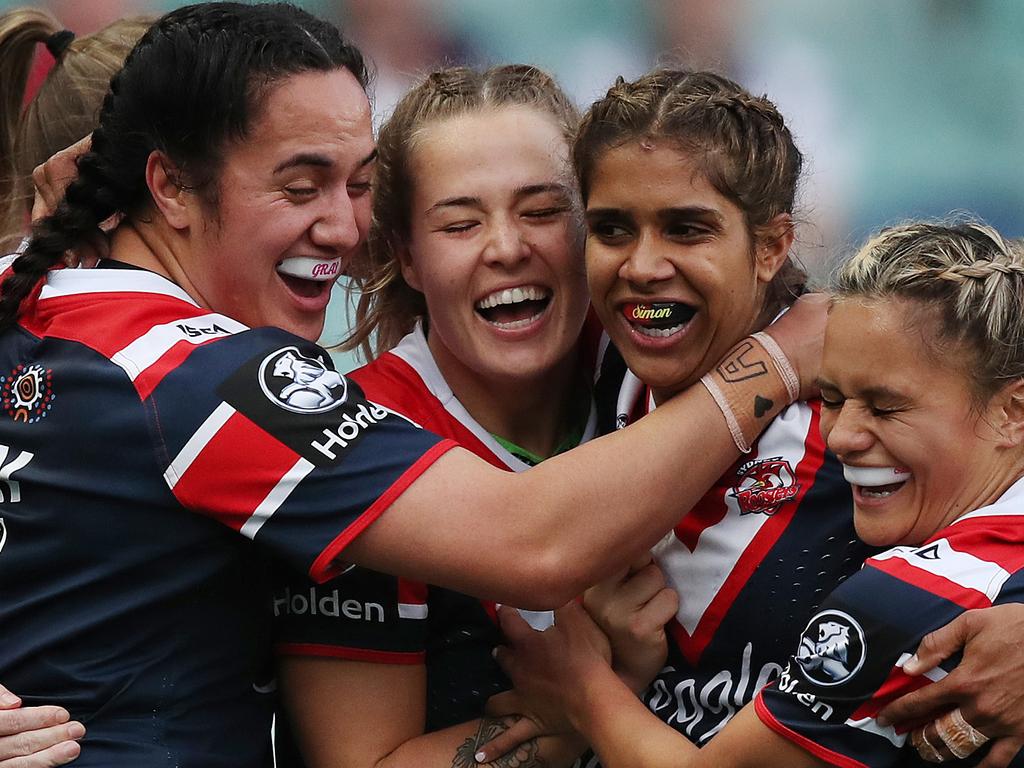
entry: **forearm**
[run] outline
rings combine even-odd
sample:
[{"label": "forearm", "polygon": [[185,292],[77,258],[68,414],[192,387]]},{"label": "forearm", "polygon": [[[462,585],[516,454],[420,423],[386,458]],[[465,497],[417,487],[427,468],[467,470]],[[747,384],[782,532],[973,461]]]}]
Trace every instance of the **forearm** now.
[{"label": "forearm", "polygon": [[569,713],[570,720],[584,738],[588,740],[605,768],[683,768],[694,764],[700,750],[681,734],[652,714],[609,667],[596,669],[594,674],[586,680]]},{"label": "forearm", "polygon": [[[451,450],[423,473],[378,520],[347,547],[344,556],[349,561],[482,597],[530,609],[550,609],[567,601],[604,576],[626,566],[636,555],[654,545],[704,494],[739,455],[725,417],[705,387],[697,383],[627,429],[599,438],[519,474],[500,471],[463,450]],[[742,352],[742,363],[756,372],[719,381],[729,400],[737,403],[743,433],[748,439],[759,433],[788,400],[785,388],[762,348],[753,347]]]},{"label": "forearm", "polygon": [[[474,756],[485,743],[507,729],[516,718],[512,717],[486,717],[438,731],[426,733],[406,741],[385,757],[374,763],[372,768],[471,768],[477,765]],[[519,748],[488,764],[497,768],[557,768],[570,765],[586,748],[586,743],[576,736],[546,736],[525,741]]]}]

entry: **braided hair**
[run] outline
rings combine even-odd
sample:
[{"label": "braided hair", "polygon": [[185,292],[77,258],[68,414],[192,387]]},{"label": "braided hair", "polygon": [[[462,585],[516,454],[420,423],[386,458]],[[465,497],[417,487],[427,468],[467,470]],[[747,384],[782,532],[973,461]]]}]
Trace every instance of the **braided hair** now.
[{"label": "braided hair", "polygon": [[974,361],[972,376],[979,402],[984,402],[1006,381],[1024,376],[1024,246],[1004,239],[993,227],[974,221],[947,222],[914,222],[882,230],[870,239],[839,271],[834,281],[835,299],[864,298],[876,300],[909,300],[922,312],[920,326],[931,335],[936,346],[943,341],[963,345]]},{"label": "braided hair", "polygon": [[405,94],[380,130],[377,145],[378,154],[373,195],[373,215],[366,258],[355,266],[353,280],[360,293],[353,330],[340,346],[345,350],[360,348],[367,359],[391,348],[412,329],[417,318],[426,315],[426,305],[422,294],[410,287],[402,276],[398,253],[409,237],[411,196],[413,182],[410,158],[424,130],[433,124],[462,115],[492,109],[522,106],[537,110],[554,121],[569,144],[573,140],[579,120],[578,110],[549,74],[531,65],[507,64],[481,71],[465,67],[451,67],[432,72]]},{"label": "braided hair", "polygon": [[13,272],[0,287],[0,330],[15,323],[22,301],[30,295],[48,271],[60,263],[64,252],[77,246],[96,231],[98,224],[116,213],[132,219],[152,204],[145,178],[146,163],[153,150],[165,153],[204,202],[216,207],[217,182],[227,141],[244,139],[270,89],[283,78],[303,72],[349,69],[365,89],[368,75],[360,51],[345,41],[336,27],[286,3],[252,5],[230,2],[215,2],[183,7],[160,18],[144,35],[125,60],[124,68],[113,78],[101,108],[90,151],[78,160],[78,178],[71,183],[53,215],[36,224],[28,250],[12,264]]},{"label": "braided hair", "polygon": [[[631,141],[663,138],[693,157],[711,185],[741,210],[752,237],[768,235],[765,229],[779,214],[793,214],[803,158],[782,115],[766,96],[754,96],[734,81],[712,72],[659,68],[631,82],[619,77],[603,98],[595,102],[584,116],[571,154],[585,203],[595,167],[603,152]],[[759,322],[763,324],[802,293],[807,279],[803,271],[789,256],[769,286]]]}]

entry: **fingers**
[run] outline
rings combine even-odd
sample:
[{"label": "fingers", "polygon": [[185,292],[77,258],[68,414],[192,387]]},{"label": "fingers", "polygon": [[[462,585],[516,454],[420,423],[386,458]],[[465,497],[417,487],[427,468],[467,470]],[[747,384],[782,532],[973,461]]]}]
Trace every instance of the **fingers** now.
[{"label": "fingers", "polygon": [[21,703],[21,699],[1,684],[0,685],[0,710],[5,710],[19,707]]},{"label": "fingers", "polygon": [[11,768],[18,765],[31,766],[61,765],[69,759],[68,755],[73,752],[76,757],[79,749],[75,742],[85,735],[85,727],[80,722],[70,722],[41,729],[33,730],[0,738],[0,768]]},{"label": "fingers", "polygon": [[979,763],[977,768],[1006,768],[1020,751],[1024,745],[1024,740],[1013,738],[1003,738],[993,742],[989,751],[983,760]]},{"label": "fingers", "polygon": [[540,726],[528,717],[521,717],[506,730],[487,743],[481,746],[474,757],[477,763],[484,764],[492,762],[515,749],[524,742],[542,735],[543,731]]},{"label": "fingers", "polygon": [[646,605],[642,611],[645,623],[651,627],[662,627],[678,614],[679,606],[679,595],[673,588],[665,587],[658,592]]},{"label": "fingers", "polygon": [[68,185],[77,175],[77,159],[91,148],[91,136],[87,136],[75,144],[59,152],[33,170],[32,178],[36,193],[32,209],[32,220],[36,221],[41,217],[51,215],[61,200]]},{"label": "fingers", "polygon": [[509,715],[517,715],[522,713],[523,707],[520,699],[514,689],[490,696],[485,706],[485,714],[494,717],[501,717]]},{"label": "fingers", "polygon": [[65,708],[54,706],[39,706],[0,711],[0,737],[4,737],[67,723],[70,716]]},{"label": "fingers", "polygon": [[535,631],[516,609],[503,605],[497,609],[497,616],[502,633],[510,645],[515,645],[517,641],[522,641],[530,637]]},{"label": "fingers", "polygon": [[935,716],[939,712],[956,705],[958,698],[958,691],[956,687],[956,670],[944,679],[904,695],[889,704],[878,713],[875,721],[882,727],[910,722],[919,722],[926,718]]},{"label": "fingers", "polygon": [[973,611],[967,611],[945,626],[926,635],[922,640],[915,654],[903,666],[903,671],[910,675],[919,675],[933,668],[962,648],[973,631],[972,624],[975,616]]}]

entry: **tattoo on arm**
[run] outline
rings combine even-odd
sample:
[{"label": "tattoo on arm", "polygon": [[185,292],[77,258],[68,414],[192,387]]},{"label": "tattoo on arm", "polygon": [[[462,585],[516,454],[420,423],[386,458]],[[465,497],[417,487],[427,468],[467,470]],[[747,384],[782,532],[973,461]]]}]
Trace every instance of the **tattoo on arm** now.
[{"label": "tattoo on arm", "polygon": [[767,372],[766,364],[760,360],[744,360],[744,356],[753,350],[754,346],[752,342],[743,342],[732,353],[717,366],[717,371],[725,381],[732,383],[748,380],[763,375]]},{"label": "tattoo on arm", "polygon": [[[489,718],[481,718],[477,733],[466,740],[457,750],[451,768],[476,768],[479,764],[473,758],[482,746],[510,727],[519,718],[513,717]],[[538,753],[538,740],[534,738],[520,744],[515,750],[488,764],[500,768],[544,768],[547,764]]]}]

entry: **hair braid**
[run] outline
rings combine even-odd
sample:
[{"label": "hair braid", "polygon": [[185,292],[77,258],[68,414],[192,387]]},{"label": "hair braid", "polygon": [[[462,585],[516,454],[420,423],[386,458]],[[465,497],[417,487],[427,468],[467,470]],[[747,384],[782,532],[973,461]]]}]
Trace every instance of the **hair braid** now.
[{"label": "hair braid", "polygon": [[984,224],[972,221],[955,223],[915,222],[886,229],[870,239],[841,269],[836,278],[836,298],[857,297],[886,300],[896,298],[913,301],[929,313],[924,321],[937,338],[963,344],[977,362],[971,373],[980,400],[992,394],[1005,380],[1024,377],[1024,327],[1019,320],[1024,313],[1024,250],[1006,241],[997,231]]}]

